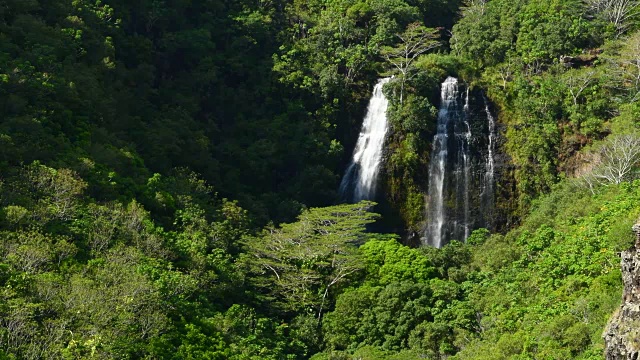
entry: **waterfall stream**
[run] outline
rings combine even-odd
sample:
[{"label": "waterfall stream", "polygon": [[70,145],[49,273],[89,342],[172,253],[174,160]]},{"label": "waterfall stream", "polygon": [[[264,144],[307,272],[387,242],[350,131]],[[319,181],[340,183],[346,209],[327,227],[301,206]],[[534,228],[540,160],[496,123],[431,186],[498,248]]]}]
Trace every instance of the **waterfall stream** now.
[{"label": "waterfall stream", "polygon": [[487,99],[483,97],[487,119],[488,136],[487,153],[485,164],[485,170],[484,181],[485,185],[483,191],[483,200],[482,204],[485,216],[485,218],[490,218],[492,215],[494,195],[495,162],[494,158],[496,142],[496,124],[495,119],[491,113]]},{"label": "waterfall stream", "polygon": [[[459,228],[460,222],[466,227],[464,215],[462,219],[457,218],[447,219],[447,214],[445,200],[448,194],[447,187],[448,177],[454,175],[452,180],[463,188],[461,192],[455,192],[456,204],[460,198],[464,204],[466,196],[464,189],[468,184],[467,178],[468,174],[468,137],[470,137],[470,130],[467,125],[467,132],[459,132],[460,124],[465,122],[464,115],[465,108],[459,108],[458,91],[458,80],[449,76],[442,85],[441,92],[441,101],[437,121],[437,131],[432,142],[432,151],[429,172],[429,189],[427,207],[427,217],[428,221],[426,238],[428,246],[441,247],[447,231],[446,221],[450,221],[453,228]],[[453,172],[448,171],[449,149],[454,149],[457,154],[452,154],[460,166],[456,166]]]},{"label": "waterfall stream", "polygon": [[386,113],[388,105],[388,101],[382,92],[382,88],[391,78],[383,78],[375,85],[353,154],[352,160],[347,169],[340,185],[339,191],[342,198],[347,201],[355,202],[374,199],[376,192],[376,184],[383,153],[383,147],[388,127]]},{"label": "waterfall stream", "polygon": [[437,120],[437,130],[432,142],[432,150],[430,159],[428,185],[428,194],[426,202],[426,225],[423,244],[435,247],[442,247],[452,240],[465,241],[473,230],[480,227],[486,227],[494,221],[491,219],[493,206],[495,165],[494,161],[495,145],[495,121],[489,110],[488,101],[484,102],[484,111],[479,111],[475,95],[471,97],[469,89],[460,84],[456,78],[449,77],[441,85],[441,100]]}]

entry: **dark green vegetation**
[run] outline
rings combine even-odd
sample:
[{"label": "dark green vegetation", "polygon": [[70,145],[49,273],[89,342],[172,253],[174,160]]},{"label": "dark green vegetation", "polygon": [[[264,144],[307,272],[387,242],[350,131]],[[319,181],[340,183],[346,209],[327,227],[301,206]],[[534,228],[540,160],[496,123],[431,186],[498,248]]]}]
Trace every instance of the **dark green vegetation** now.
[{"label": "dark green vegetation", "polygon": [[[250,1],[186,0],[7,0],[0,2],[0,359],[170,358],[175,359],[438,359],[601,359],[601,331],[608,316],[619,303],[620,285],[617,253],[631,243],[629,227],[640,210],[640,184],[636,181],[640,156],[640,38],[637,2],[631,1],[624,17],[616,17],[606,0],[568,1],[499,0],[468,2],[425,0]],[[484,91],[497,109],[502,128],[500,145],[506,165],[501,167],[497,205],[504,217],[502,235],[478,229],[465,244],[455,241],[442,249],[414,249],[401,245],[399,236],[366,231],[379,216],[369,211],[374,204],[336,205],[338,181],[354,143],[371,87],[377,77],[394,73],[396,77],[384,90],[391,101],[389,137],[380,210],[400,231],[419,232],[423,219],[425,182],[440,82],[451,74]]]}]

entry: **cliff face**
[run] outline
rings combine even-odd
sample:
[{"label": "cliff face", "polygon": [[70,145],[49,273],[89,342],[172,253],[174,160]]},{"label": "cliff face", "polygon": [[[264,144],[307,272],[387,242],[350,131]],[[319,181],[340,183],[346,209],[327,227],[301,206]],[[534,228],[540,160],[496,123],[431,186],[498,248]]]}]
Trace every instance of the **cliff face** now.
[{"label": "cliff face", "polygon": [[635,246],[628,250],[621,253],[621,258],[622,276],[624,285],[622,305],[611,318],[603,334],[606,346],[605,349],[605,358],[608,360],[640,360],[640,223],[633,226],[633,230],[636,234],[636,241]]}]

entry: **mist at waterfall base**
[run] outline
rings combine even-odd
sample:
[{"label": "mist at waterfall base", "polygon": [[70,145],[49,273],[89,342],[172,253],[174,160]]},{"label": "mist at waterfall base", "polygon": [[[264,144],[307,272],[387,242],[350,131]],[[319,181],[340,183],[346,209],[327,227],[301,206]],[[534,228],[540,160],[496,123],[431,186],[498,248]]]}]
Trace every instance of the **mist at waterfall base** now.
[{"label": "mist at waterfall base", "polygon": [[343,177],[339,190],[342,200],[354,203],[363,200],[374,200],[376,195],[376,187],[383,155],[383,148],[388,128],[386,112],[388,107],[388,101],[382,92],[382,88],[391,78],[383,78],[375,85],[353,154],[352,159]]},{"label": "mist at waterfall base", "polygon": [[485,98],[471,95],[468,89],[455,78],[449,77],[441,85],[441,100],[437,121],[437,131],[433,138],[428,177],[428,193],[426,203],[426,223],[425,233],[422,239],[423,244],[439,248],[454,240],[464,241],[474,229],[490,226],[493,221],[495,185],[496,123]]}]

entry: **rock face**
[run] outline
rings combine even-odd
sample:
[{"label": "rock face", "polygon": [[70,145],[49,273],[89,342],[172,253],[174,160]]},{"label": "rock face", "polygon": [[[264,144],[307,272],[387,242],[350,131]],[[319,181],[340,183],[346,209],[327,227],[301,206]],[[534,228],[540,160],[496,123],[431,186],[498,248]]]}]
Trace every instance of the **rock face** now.
[{"label": "rock face", "polygon": [[603,334],[605,342],[605,358],[608,360],[640,360],[640,222],[632,227],[636,235],[636,241],[635,246],[628,250],[621,253],[621,261],[623,284],[624,284],[622,304],[610,320]]}]

